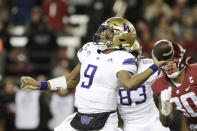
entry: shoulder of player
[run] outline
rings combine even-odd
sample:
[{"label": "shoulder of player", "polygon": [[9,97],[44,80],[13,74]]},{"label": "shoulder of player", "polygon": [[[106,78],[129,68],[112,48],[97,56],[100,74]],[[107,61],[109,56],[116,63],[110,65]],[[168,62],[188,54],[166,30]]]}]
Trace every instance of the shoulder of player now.
[{"label": "shoulder of player", "polygon": [[111,58],[112,56],[114,60],[115,58],[116,62],[118,62],[119,64],[119,62],[123,64],[125,63],[132,64],[136,64],[136,59],[132,54],[125,51],[113,51],[115,52],[111,53]]},{"label": "shoulder of player", "polygon": [[195,64],[189,64],[187,68],[188,69],[190,70],[195,71],[196,68],[197,70],[197,63],[193,63]]},{"label": "shoulder of player", "polygon": [[78,53],[79,52],[83,52],[87,51],[94,50],[97,48],[96,45],[95,46],[93,42],[89,42],[85,44],[79,49]]},{"label": "shoulder of player", "polygon": [[165,77],[167,76],[163,75],[159,77],[153,82],[152,86],[154,87],[155,86],[160,86],[165,85],[161,83],[165,82],[166,77],[165,79]]},{"label": "shoulder of player", "polygon": [[132,54],[126,51],[118,50],[116,52],[115,50],[112,54],[111,52],[111,55],[116,56],[118,57],[116,58],[122,58],[126,57],[135,58]]}]

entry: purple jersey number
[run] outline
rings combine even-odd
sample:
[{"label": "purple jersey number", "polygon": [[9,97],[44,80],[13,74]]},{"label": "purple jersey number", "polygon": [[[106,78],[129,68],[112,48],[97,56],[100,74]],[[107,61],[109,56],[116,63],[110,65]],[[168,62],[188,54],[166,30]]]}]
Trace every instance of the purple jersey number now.
[{"label": "purple jersey number", "polygon": [[95,73],[97,69],[97,66],[89,64],[85,70],[84,74],[84,78],[85,77],[89,78],[89,80],[87,84],[84,83],[86,82],[82,82],[82,83],[81,87],[86,88],[88,88],[89,89],[92,84]]},{"label": "purple jersey number", "polygon": [[[119,92],[120,99],[120,103],[123,105],[131,106],[132,105],[132,101],[130,93],[130,91],[127,91],[127,90],[123,88],[124,89],[120,89]],[[141,89],[142,91],[143,92],[139,94],[139,96],[143,96],[143,99],[139,101],[135,101],[136,106],[137,105],[145,102],[147,98],[146,91],[146,89],[144,85],[141,86],[135,90],[134,91]],[[126,92],[126,95],[124,96],[123,97],[123,92]]]}]

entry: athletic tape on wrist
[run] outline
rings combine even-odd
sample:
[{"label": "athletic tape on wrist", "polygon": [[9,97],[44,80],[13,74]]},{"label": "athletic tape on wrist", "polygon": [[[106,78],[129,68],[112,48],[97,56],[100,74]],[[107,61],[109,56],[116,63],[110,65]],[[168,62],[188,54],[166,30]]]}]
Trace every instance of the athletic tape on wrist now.
[{"label": "athletic tape on wrist", "polygon": [[154,73],[159,69],[156,64],[152,64],[149,68],[150,69],[154,72],[152,73]]},{"label": "athletic tape on wrist", "polygon": [[170,113],[170,102],[168,101],[164,101],[166,102],[162,102],[162,104],[161,113],[166,116],[168,116]]},{"label": "athletic tape on wrist", "polygon": [[50,85],[51,89],[52,90],[65,89],[67,88],[67,85],[66,78],[63,76],[49,80]]}]

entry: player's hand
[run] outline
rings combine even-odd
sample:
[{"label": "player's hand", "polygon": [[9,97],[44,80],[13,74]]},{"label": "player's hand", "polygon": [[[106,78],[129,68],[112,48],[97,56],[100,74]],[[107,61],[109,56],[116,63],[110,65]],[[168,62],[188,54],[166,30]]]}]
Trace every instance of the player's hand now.
[{"label": "player's hand", "polygon": [[36,80],[31,77],[21,77],[21,88],[23,89],[27,89],[36,90],[40,89],[40,82]]},{"label": "player's hand", "polygon": [[157,65],[159,67],[163,66],[165,64],[173,58],[169,58],[171,59],[165,61],[163,60],[159,61],[154,55],[153,51],[152,50],[152,57],[153,63]]},{"label": "player's hand", "polygon": [[161,107],[162,105],[161,109],[161,113],[165,116],[169,116],[171,112],[170,106],[170,102],[172,89],[171,87],[167,87],[169,88],[162,91],[160,96],[161,102]]},{"label": "player's hand", "polygon": [[169,102],[171,98],[172,87],[167,87],[169,88],[162,91],[161,90],[161,94],[160,97],[162,102],[164,102],[168,101]]}]

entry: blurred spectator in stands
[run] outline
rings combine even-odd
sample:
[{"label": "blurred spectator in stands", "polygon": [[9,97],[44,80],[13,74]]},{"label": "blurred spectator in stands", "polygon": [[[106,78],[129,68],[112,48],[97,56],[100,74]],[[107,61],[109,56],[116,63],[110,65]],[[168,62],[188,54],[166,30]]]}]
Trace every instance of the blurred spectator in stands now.
[{"label": "blurred spectator in stands", "polygon": [[6,23],[6,21],[0,18],[0,38],[2,41],[3,45],[6,50],[8,49],[9,50],[10,49],[9,40],[9,36],[7,31],[8,23]]},{"label": "blurred spectator in stands", "polygon": [[49,30],[49,26],[47,22],[45,21],[43,17],[44,17],[41,9],[39,8],[41,7],[35,6],[31,9],[31,12],[30,21],[27,22],[26,27],[26,34],[30,35],[31,36],[32,34],[36,34],[37,32],[44,31],[48,32]]},{"label": "blurred spectator in stands", "polygon": [[13,24],[16,25],[22,25],[24,24],[30,19],[31,9],[33,6],[35,2],[35,0],[12,0],[13,10],[12,8],[13,18],[14,16],[13,20]]},{"label": "blurred spectator in stands", "polygon": [[138,38],[142,39],[141,38],[142,36],[142,32],[145,30],[150,30],[150,28],[147,21],[143,19],[141,19],[137,21],[136,26],[136,30],[138,34]]},{"label": "blurred spectator in stands", "polygon": [[1,100],[0,102],[1,106],[0,110],[2,114],[2,115],[3,118],[0,119],[3,119],[4,124],[4,131],[16,131],[14,123],[15,119],[15,94],[17,87],[16,83],[16,79],[13,77],[12,77],[9,76],[4,79],[4,85],[3,90],[0,91],[0,100]]},{"label": "blurred spectator in stands", "polygon": [[68,5],[69,7],[67,0],[44,0],[42,7],[42,9],[47,18],[49,24],[50,24],[52,31],[57,32],[62,31],[62,30],[64,26],[63,21],[63,17],[67,15],[68,15]]},{"label": "blurred spectator in stands", "polygon": [[193,10],[193,14],[195,26],[195,37],[197,37],[197,16],[196,18],[197,14],[197,5],[195,6],[194,6]]},{"label": "blurred spectator in stands", "polygon": [[90,19],[88,29],[87,39],[90,41],[92,41],[92,36],[97,30],[100,24],[105,20],[115,15],[112,13],[112,9],[114,2],[115,1],[107,0],[92,0],[90,5],[89,8],[89,13]]},{"label": "blurred spectator in stands", "polygon": [[34,50],[38,51],[39,49],[41,50],[54,49],[55,45],[56,47],[55,39],[55,35],[54,37],[53,32],[50,31],[48,23],[42,18],[44,17],[42,11],[39,7],[34,7],[32,10],[31,18],[29,22],[27,24],[26,32],[28,35],[30,39],[28,44],[28,48],[30,48],[30,50]]},{"label": "blurred spectator in stands", "polygon": [[153,37],[151,31],[149,30],[144,30],[142,33],[140,41],[139,40],[141,47],[142,45],[142,51],[144,56],[146,57],[151,58],[151,54],[152,48],[154,44],[156,41]]},{"label": "blurred spectator in stands", "polygon": [[73,93],[69,93],[65,92],[68,91],[67,89],[62,96],[56,93],[53,93],[51,97],[51,100],[49,105],[51,114],[52,114],[52,118],[50,120],[48,124],[49,129],[53,130],[56,126],[60,124],[65,118],[66,117],[73,113],[74,111],[74,97]]},{"label": "blurred spectator in stands", "polygon": [[38,91],[31,91],[17,90],[16,95],[15,102],[16,100],[16,117],[15,124],[18,131],[26,131],[30,130],[32,131],[37,129],[39,125],[40,121],[40,116],[39,118],[40,112],[39,102],[40,92]]},{"label": "blurred spectator in stands", "polygon": [[193,28],[188,28],[184,30],[184,39],[182,43],[183,46],[186,50],[187,48],[187,53],[190,57],[191,55],[192,61],[193,62],[197,62],[197,41],[195,37],[194,30]]},{"label": "blurred spectator in stands", "polygon": [[69,73],[68,62],[68,60],[66,59],[58,59],[57,61],[56,59],[55,66],[52,71],[52,75],[53,77],[56,76],[54,77],[61,75],[59,74],[65,75]]},{"label": "blurred spectator in stands", "polygon": [[188,4],[188,0],[176,0],[176,2],[175,6],[179,6],[177,7],[181,8],[182,12],[182,15],[188,14],[189,11],[190,13],[191,8]]},{"label": "blurred spectator in stands", "polygon": [[177,40],[182,40],[183,38],[183,34],[184,30],[183,32],[182,19],[182,15],[183,11],[181,7],[177,5],[176,4],[173,8],[173,15],[171,21],[172,26],[173,30],[174,33]]},{"label": "blurred spectator in stands", "polygon": [[143,0],[126,0],[127,4],[127,8],[124,16],[126,18],[134,24],[135,24],[138,19],[142,17]]},{"label": "blurred spectator in stands", "polygon": [[2,19],[7,22],[9,22],[10,18],[10,14],[11,12],[10,13],[11,5],[10,3],[12,2],[10,2],[11,0],[0,0],[0,19]]},{"label": "blurred spectator in stands", "polygon": [[12,75],[25,74],[27,75],[28,73],[32,73],[32,64],[27,55],[27,51],[26,53],[25,48],[12,48],[9,53],[9,55],[8,53],[7,68],[6,66],[7,72],[5,73]]},{"label": "blurred spectator in stands", "polygon": [[[16,116],[15,123],[17,131],[47,131],[47,123],[48,119],[50,116],[47,105],[47,101],[45,95],[46,94],[43,94],[39,91],[21,90],[17,90],[16,95],[15,101],[16,105]],[[37,79],[41,81],[46,80],[46,77],[42,75],[38,75],[40,76],[37,76]]]},{"label": "blurred spectator in stands", "polygon": [[146,21],[144,20],[141,20],[137,21],[136,27],[138,34],[139,41],[141,46],[142,46],[142,50],[143,54],[145,57],[149,57],[149,58],[151,57],[151,53],[150,53],[152,49],[152,47],[154,44],[156,40],[153,38],[152,34],[151,30],[152,31],[149,27]]},{"label": "blurred spectator in stands", "polygon": [[171,18],[172,14],[171,7],[170,9],[169,5],[166,4],[164,0],[151,0],[153,1],[149,3],[151,4],[146,6],[148,7],[145,7],[144,13],[144,17],[151,25],[151,27],[153,27],[160,21],[158,21],[161,16],[165,16],[169,19]]},{"label": "blurred spectator in stands", "polygon": [[[68,116],[74,112],[74,97],[73,92],[69,92],[68,90],[62,90],[60,93],[60,95],[56,93],[53,93],[51,97],[51,99],[49,104],[51,115],[52,113],[52,117],[50,120],[48,124],[49,129],[53,130],[55,126],[56,127],[59,124]],[[61,76],[63,75],[68,76],[70,72],[69,68],[69,64],[68,62],[65,54],[63,54],[64,49],[60,50],[59,50],[57,58],[56,64],[52,71],[52,77],[56,77]],[[66,53],[65,51],[64,53]]]},{"label": "blurred spectator in stands", "polygon": [[182,25],[183,23],[184,28],[194,28],[195,25],[193,24],[195,24],[194,17],[192,13],[192,12],[189,13],[183,16],[183,20]]},{"label": "blurred spectator in stands", "polygon": [[51,71],[49,71],[51,59],[57,46],[56,44],[56,40],[53,32],[50,31],[48,25],[43,18],[42,10],[38,7],[34,7],[32,10],[31,18],[29,22],[27,24],[27,28],[26,33],[29,37],[29,41],[27,45],[27,54],[33,64],[34,73],[39,74],[46,74],[46,75]]},{"label": "blurred spectator in stands", "polygon": [[163,15],[163,16],[160,17],[159,22],[157,26],[155,26],[154,32],[153,34],[155,39],[159,40],[160,39],[166,39],[171,40],[173,39],[168,36],[171,34],[173,34],[173,31],[171,26],[169,22],[169,18]]},{"label": "blurred spectator in stands", "polygon": [[2,87],[4,77],[5,73],[5,69],[6,63],[5,58],[6,60],[6,52],[4,50],[4,46],[2,41],[0,38],[0,66],[1,64],[0,69],[0,87]]}]

